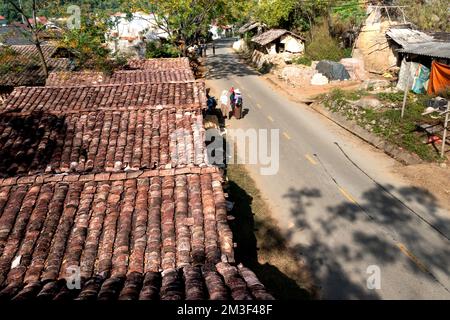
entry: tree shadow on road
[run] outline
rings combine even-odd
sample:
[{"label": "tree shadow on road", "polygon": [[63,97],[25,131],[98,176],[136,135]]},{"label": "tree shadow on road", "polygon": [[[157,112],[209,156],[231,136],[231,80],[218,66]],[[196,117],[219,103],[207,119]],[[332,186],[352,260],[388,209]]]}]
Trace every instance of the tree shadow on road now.
[{"label": "tree shadow on road", "polygon": [[[211,80],[218,79],[228,79],[233,76],[237,77],[241,77],[255,75],[260,74],[250,67],[245,64],[239,62],[239,57],[235,55],[227,53],[219,53],[214,56],[208,56],[207,65],[209,72],[207,78]],[[220,42],[220,47],[230,47],[230,40],[225,42]]]},{"label": "tree shadow on road", "polygon": [[[299,281],[310,281],[306,279],[309,275],[298,265],[293,257],[286,258],[286,255],[293,255],[293,253],[287,248],[284,237],[271,219],[262,219],[255,215],[252,209],[253,201],[253,197],[247,193],[244,189],[234,182],[230,180],[229,187],[231,199],[235,204],[231,213],[236,219],[229,222],[233,232],[234,240],[237,245],[235,249],[236,262],[241,262],[252,269],[260,280],[277,299],[286,300],[300,300],[311,299],[315,297],[311,289],[302,288],[298,284]],[[259,262],[263,260],[270,260],[271,255],[275,255],[280,263],[284,266],[290,267],[295,275],[295,280],[284,273],[276,266],[267,262]],[[264,240],[257,241],[257,235],[264,235]]]},{"label": "tree shadow on road", "polygon": [[[289,189],[285,196],[291,203],[291,214],[295,221],[296,228],[300,228],[308,232],[312,236],[307,244],[297,244],[295,248],[299,253],[307,257],[309,267],[316,282],[326,288],[326,297],[345,299],[376,299],[380,298],[376,291],[366,289],[366,283],[352,279],[348,273],[349,266],[354,263],[370,260],[375,261],[381,265],[406,264],[406,268],[417,277],[435,281],[414,260],[405,256],[394,243],[402,242],[411,253],[425,263],[428,270],[432,272],[447,273],[450,254],[450,248],[447,240],[436,232],[436,236],[444,241],[433,241],[417,229],[419,224],[426,224],[419,217],[406,206],[390,194],[400,194],[407,204],[418,203],[428,210],[428,216],[434,217],[431,222],[436,228],[449,225],[450,219],[445,219],[437,216],[437,199],[427,190],[415,187],[396,188],[386,185],[373,188],[365,192],[360,203],[345,201],[338,205],[327,207],[325,215],[314,217],[307,209],[315,201],[321,201],[321,195],[319,190],[306,189]],[[351,239],[348,244],[341,244],[333,243],[333,239],[338,239],[343,230],[352,230]],[[285,235],[289,241],[293,239],[294,231],[286,231]],[[374,227],[369,230],[365,229],[368,225]],[[354,225],[362,226],[358,230]]]}]

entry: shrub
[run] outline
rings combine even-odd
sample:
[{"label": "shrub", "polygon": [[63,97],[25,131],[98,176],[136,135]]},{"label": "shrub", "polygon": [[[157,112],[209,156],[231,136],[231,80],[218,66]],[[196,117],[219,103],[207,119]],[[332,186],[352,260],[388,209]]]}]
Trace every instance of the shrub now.
[{"label": "shrub", "polygon": [[305,55],[302,56],[294,59],[291,61],[295,64],[299,64],[302,65],[311,66],[312,62],[311,58]]},{"label": "shrub", "polygon": [[147,43],[146,50],[146,57],[149,58],[172,58],[179,57],[181,53],[180,52],[178,48],[168,43],[162,43],[154,41]]},{"label": "shrub", "polygon": [[305,50],[306,54],[310,59],[319,61],[322,60],[327,60],[338,61],[346,56],[346,52],[341,48],[336,40],[332,38],[329,31],[328,24],[325,22],[320,23],[320,24],[313,26],[311,34],[312,39],[310,41],[307,45]]}]

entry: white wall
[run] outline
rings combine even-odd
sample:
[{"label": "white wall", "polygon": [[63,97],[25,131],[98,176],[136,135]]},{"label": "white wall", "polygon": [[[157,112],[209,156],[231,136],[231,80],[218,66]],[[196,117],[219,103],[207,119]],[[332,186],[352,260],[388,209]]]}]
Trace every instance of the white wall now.
[{"label": "white wall", "polygon": [[304,50],[304,45],[303,41],[300,40],[291,36],[292,35],[287,35],[282,38],[280,42],[285,44],[285,51],[292,53],[302,53]]},{"label": "white wall", "polygon": [[136,12],[130,20],[127,19],[126,14],[122,14],[118,16],[111,16],[111,20],[117,24],[110,29],[107,35],[108,43],[108,47],[114,52],[116,50],[123,53],[129,53],[135,51],[134,47],[139,46],[145,46],[144,41],[149,41],[161,38],[168,38],[169,35],[163,30],[158,27],[153,14],[148,14]]}]

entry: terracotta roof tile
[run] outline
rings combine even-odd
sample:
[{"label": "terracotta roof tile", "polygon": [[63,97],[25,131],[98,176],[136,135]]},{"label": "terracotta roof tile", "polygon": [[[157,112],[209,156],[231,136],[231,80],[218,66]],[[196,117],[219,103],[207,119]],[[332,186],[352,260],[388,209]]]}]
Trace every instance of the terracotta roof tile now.
[{"label": "terracotta roof tile", "polygon": [[162,69],[190,69],[189,58],[159,58],[157,59],[138,59],[130,60],[128,64],[130,68],[137,69],[147,69],[151,70]]},{"label": "terracotta roof tile", "polygon": [[[0,62],[2,66],[0,70],[0,85],[5,86],[44,85],[46,80],[45,75],[41,66],[37,51],[35,45],[14,45],[0,50]],[[42,48],[43,53],[50,71],[65,71],[70,69],[70,63],[69,59],[63,58],[53,58],[54,53],[57,51],[57,47],[49,45],[43,45]]]},{"label": "terracotta roof tile", "polygon": [[[223,209],[223,192],[221,188],[221,176],[217,173],[210,173],[118,180],[93,181],[28,183],[0,186],[0,299],[28,299],[36,297],[50,299],[167,299],[272,299],[252,271],[242,266],[232,266],[233,254],[229,247],[233,240]],[[80,266],[82,290],[68,290],[65,280],[73,266]]]},{"label": "terracotta roof tile", "polygon": [[0,108],[0,112],[25,112],[42,111],[55,113],[57,112],[64,113],[84,111],[117,110],[123,111],[144,108],[157,108],[176,107],[180,109],[197,109],[206,107],[205,82],[189,82],[187,83],[170,83],[111,85],[68,87],[20,87],[15,89]]},{"label": "terracotta roof tile", "polygon": [[125,111],[80,112],[63,115],[54,115],[41,113],[5,115],[0,118],[0,177],[48,172],[58,173],[71,171],[82,172],[111,172],[116,171],[189,166],[205,166],[207,160],[202,116],[200,112],[186,112],[172,108],[159,110],[154,109]]},{"label": "terracotta roof tile", "polygon": [[193,72],[189,69],[169,69],[155,70],[152,69],[148,70],[141,70],[119,71],[114,72],[112,75],[106,75],[101,72],[86,71],[76,72],[52,72],[47,79],[46,84],[48,86],[72,86],[89,85],[112,84],[152,83],[187,82],[191,82],[196,81]]}]

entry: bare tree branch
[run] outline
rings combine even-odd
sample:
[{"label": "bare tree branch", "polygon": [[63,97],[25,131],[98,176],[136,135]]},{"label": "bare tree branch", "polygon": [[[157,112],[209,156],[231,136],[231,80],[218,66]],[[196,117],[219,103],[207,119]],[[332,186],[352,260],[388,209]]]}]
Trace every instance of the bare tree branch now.
[{"label": "bare tree branch", "polygon": [[35,27],[30,23],[30,19],[26,14],[21,6],[17,5],[13,0],[4,0],[8,3],[13,6],[14,9],[25,18],[26,25],[28,26],[32,35],[32,40],[38,52],[38,54],[45,76],[47,77],[49,73],[48,70],[48,66],[43,53],[39,36],[37,21],[36,13],[37,11],[36,0],[32,0],[32,13]]}]

